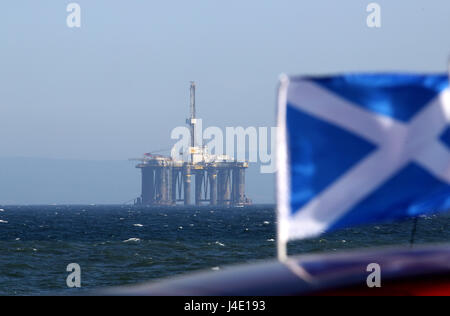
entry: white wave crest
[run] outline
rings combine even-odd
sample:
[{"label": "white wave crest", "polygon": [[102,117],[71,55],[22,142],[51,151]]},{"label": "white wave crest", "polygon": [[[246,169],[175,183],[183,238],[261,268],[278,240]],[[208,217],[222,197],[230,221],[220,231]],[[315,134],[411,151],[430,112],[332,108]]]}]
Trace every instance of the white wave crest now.
[{"label": "white wave crest", "polygon": [[129,238],[128,240],[122,241],[126,243],[127,242],[138,242],[142,241],[138,238]]}]

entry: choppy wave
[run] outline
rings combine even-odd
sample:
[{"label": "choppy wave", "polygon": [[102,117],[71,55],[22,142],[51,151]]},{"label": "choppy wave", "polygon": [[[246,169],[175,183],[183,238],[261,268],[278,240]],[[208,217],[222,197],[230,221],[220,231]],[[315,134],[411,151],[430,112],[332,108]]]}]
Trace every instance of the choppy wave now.
[{"label": "choppy wave", "polygon": [[[69,263],[78,263],[82,269],[82,287],[87,289],[136,283],[200,269],[216,270],[231,264],[269,258],[273,258],[276,252],[275,209],[271,206],[256,206],[239,209],[201,208],[158,208],[123,206],[47,206],[43,207],[23,206],[18,207],[8,206],[6,213],[2,214],[0,229],[0,295],[21,294],[71,293],[65,284],[66,268]],[[405,244],[409,242],[412,226],[412,220],[397,224],[373,226],[342,231],[316,239],[291,243],[290,248],[291,253],[303,253],[392,244]],[[417,243],[450,241],[450,216],[432,216],[419,219],[416,238]]]}]

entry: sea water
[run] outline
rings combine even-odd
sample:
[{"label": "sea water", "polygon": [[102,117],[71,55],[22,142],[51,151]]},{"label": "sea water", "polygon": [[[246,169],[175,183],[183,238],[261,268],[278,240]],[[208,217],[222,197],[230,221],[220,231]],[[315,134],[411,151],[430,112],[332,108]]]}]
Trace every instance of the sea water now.
[{"label": "sea water", "polygon": [[[134,284],[187,273],[197,270],[219,271],[232,264],[252,262],[258,260],[275,258],[276,248],[276,228],[275,207],[270,205],[249,206],[244,208],[174,207],[92,206],[1,206],[0,219],[0,295],[26,295],[69,294],[75,290],[67,288],[66,279],[69,274],[65,269],[70,263],[77,263],[81,268],[81,285],[83,290],[113,286]],[[406,245],[410,242],[413,220],[408,220],[400,223],[343,230],[314,239],[290,243],[290,253],[299,254],[398,244]],[[450,241],[450,217],[445,215],[420,218],[417,224],[416,243],[445,242]]]}]

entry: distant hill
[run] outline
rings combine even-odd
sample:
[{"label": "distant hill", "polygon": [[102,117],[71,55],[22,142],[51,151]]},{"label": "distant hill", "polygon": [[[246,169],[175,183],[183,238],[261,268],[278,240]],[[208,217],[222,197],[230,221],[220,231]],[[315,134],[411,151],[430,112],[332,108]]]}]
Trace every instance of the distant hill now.
[{"label": "distant hill", "polygon": [[[128,161],[96,161],[32,158],[0,158],[0,204],[4,205],[29,204],[122,204],[140,195],[140,171],[134,168],[135,163]],[[252,165],[248,170],[246,187],[248,195],[255,203],[274,203],[274,175],[260,174],[258,165]]]},{"label": "distant hill", "polygon": [[132,162],[126,161],[92,161],[28,158],[0,158],[0,204],[86,204],[123,203],[137,196],[140,186],[140,177],[139,170],[135,169]]}]

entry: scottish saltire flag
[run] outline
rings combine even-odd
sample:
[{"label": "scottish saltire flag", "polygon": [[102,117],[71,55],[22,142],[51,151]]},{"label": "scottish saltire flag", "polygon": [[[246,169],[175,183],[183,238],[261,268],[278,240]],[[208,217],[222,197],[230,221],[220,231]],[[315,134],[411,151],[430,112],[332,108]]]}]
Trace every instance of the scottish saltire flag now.
[{"label": "scottish saltire flag", "polygon": [[279,239],[283,242],[294,239],[311,237],[338,229],[367,223],[393,221],[406,217],[450,210],[450,93],[447,75],[385,74],[353,74],[327,77],[286,78],[282,82],[279,94],[278,185]]}]

